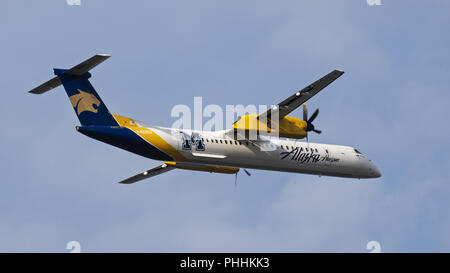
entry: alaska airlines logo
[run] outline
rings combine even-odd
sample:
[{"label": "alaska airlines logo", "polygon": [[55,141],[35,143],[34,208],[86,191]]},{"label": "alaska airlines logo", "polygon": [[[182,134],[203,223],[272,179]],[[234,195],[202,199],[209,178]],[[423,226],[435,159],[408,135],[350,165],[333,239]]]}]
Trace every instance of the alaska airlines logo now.
[{"label": "alaska airlines logo", "polygon": [[318,153],[314,153],[314,149],[309,149],[309,151],[304,151],[303,147],[300,148],[300,150],[297,146],[296,148],[290,151],[286,152],[280,152],[281,160],[287,158],[291,160],[297,161],[300,163],[314,163],[323,161],[324,162],[329,162],[331,163],[340,161],[338,160],[340,159],[331,157],[328,155],[330,154],[322,155]]},{"label": "alaska airlines logo", "polygon": [[[98,107],[101,103],[93,94],[77,89],[80,93],[75,95],[70,96],[70,101],[73,107],[75,108],[78,115],[85,111],[96,113],[98,112]],[[94,107],[95,104],[95,109]]]},{"label": "alaska airlines logo", "polygon": [[183,132],[181,132],[182,134],[182,149],[185,150],[191,150],[193,145],[194,146],[195,146],[197,151],[203,151],[205,150],[205,146],[202,139],[200,135],[196,133],[192,133],[190,136],[187,134]]}]

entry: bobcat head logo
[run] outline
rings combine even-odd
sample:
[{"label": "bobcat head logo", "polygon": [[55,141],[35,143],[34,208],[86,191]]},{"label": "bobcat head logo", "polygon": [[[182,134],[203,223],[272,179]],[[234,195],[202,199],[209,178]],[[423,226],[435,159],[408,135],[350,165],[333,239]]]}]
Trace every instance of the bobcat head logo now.
[{"label": "bobcat head logo", "polygon": [[[80,115],[82,112],[87,111],[95,113],[99,112],[98,111],[98,107],[101,104],[99,100],[93,95],[91,93],[85,92],[79,89],[78,88],[79,94],[77,94],[70,96],[70,101],[73,107],[76,109],[77,115]],[[95,109],[94,107],[95,104]]]}]

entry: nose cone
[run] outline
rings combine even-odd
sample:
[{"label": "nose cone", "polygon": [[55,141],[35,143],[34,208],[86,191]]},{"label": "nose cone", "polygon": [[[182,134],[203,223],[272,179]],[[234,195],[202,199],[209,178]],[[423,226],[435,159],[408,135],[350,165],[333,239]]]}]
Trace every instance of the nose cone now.
[{"label": "nose cone", "polygon": [[377,178],[381,177],[381,173],[377,167],[371,162],[370,163],[369,170],[369,174],[370,178]]}]

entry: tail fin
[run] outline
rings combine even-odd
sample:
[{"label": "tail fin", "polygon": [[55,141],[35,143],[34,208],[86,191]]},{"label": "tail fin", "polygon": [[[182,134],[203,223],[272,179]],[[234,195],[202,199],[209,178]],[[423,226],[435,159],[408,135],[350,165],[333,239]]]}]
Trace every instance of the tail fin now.
[{"label": "tail fin", "polygon": [[82,125],[119,126],[119,125],[107,108],[89,81],[91,74],[87,72],[111,56],[103,54],[101,55],[96,55],[85,61],[69,69],[53,69],[56,77],[35,88],[29,92],[33,94],[42,94],[62,84],[64,87],[72,105]]}]

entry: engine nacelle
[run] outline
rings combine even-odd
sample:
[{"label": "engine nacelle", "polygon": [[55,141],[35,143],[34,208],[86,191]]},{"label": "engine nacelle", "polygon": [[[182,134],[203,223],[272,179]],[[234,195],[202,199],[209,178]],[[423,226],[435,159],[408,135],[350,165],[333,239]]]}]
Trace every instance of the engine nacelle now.
[{"label": "engine nacelle", "polygon": [[307,123],[300,119],[292,117],[286,116],[280,119],[278,123],[271,124],[271,120],[267,120],[267,122],[263,122],[262,120],[258,119],[259,114],[252,114],[241,116],[232,126],[236,132],[237,131],[245,132],[246,138],[250,135],[264,135],[268,133],[272,136],[278,134],[279,137],[284,137],[288,138],[301,139],[305,137],[307,133],[306,131]]}]

